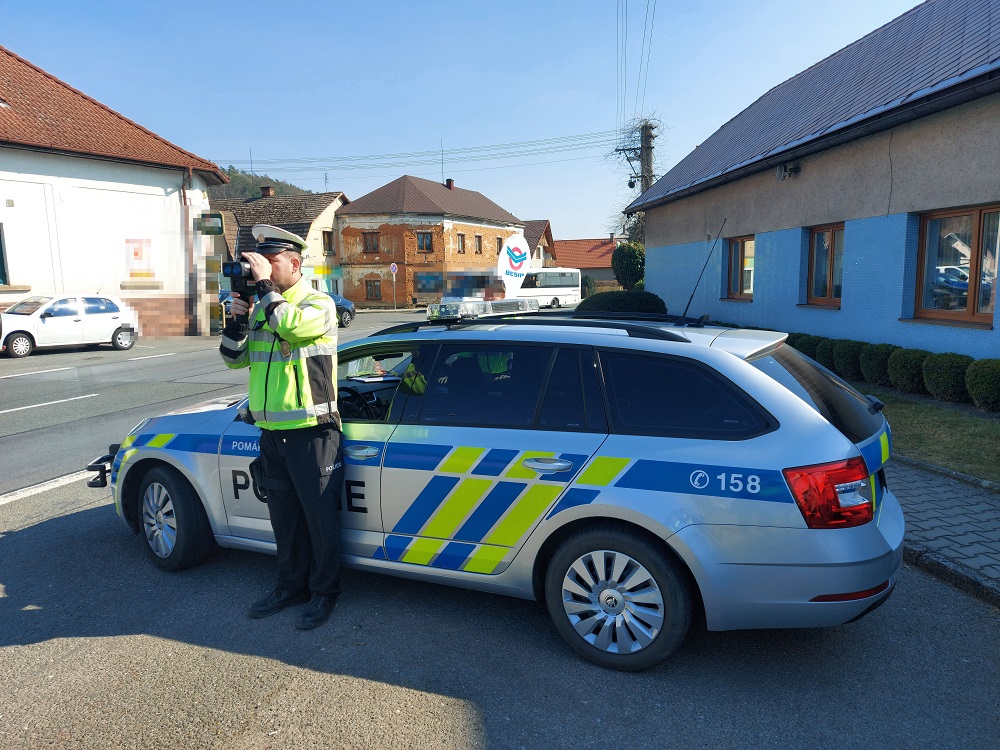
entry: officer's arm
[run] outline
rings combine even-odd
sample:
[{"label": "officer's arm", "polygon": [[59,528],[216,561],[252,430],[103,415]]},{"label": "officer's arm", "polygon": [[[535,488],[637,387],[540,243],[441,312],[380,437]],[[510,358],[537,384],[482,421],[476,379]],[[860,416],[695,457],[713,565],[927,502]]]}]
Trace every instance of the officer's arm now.
[{"label": "officer's arm", "polygon": [[279,292],[270,279],[263,279],[257,282],[257,293],[269,325],[281,338],[290,341],[297,341],[311,339],[325,335],[336,336],[336,308],[331,299],[327,305],[325,300],[311,299],[304,302],[299,306],[291,305]]},{"label": "officer's arm", "polygon": [[248,345],[248,323],[231,319],[223,329],[220,346],[220,353],[227,367],[234,369],[243,368],[249,366]]}]

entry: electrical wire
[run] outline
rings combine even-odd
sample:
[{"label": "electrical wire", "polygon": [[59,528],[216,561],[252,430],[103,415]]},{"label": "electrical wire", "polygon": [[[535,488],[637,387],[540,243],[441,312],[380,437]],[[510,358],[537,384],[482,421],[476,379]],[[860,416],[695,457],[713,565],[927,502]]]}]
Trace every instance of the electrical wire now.
[{"label": "electrical wire", "polygon": [[644,102],[646,93],[646,89],[648,81],[649,62],[653,37],[653,31],[655,23],[656,5],[656,0],[653,0],[653,5],[652,14],[650,22],[649,35],[649,44],[646,50],[646,55],[645,72],[643,76],[643,92],[639,111],[644,111]]}]

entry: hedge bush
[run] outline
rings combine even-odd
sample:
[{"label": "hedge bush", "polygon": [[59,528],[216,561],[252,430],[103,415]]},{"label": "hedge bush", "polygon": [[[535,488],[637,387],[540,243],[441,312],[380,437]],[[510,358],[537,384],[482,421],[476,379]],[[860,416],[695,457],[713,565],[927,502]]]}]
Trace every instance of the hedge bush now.
[{"label": "hedge bush", "polygon": [[968,367],[966,373],[966,384],[967,390],[974,403],[980,408],[993,411],[1000,411],[1000,359],[981,359],[972,362]]},{"label": "hedge bush", "polygon": [[833,350],[838,340],[823,338],[816,344],[816,354],[814,359],[822,365],[831,371],[834,369]]},{"label": "hedge bush", "polygon": [[797,348],[797,341],[807,334],[795,332],[790,332],[792,333],[788,333],[785,343],[793,347]]},{"label": "hedge bush", "polygon": [[922,367],[925,388],[934,397],[944,401],[961,402],[970,400],[965,383],[968,366],[974,361],[970,356],[953,353],[942,353],[929,355],[924,361]]},{"label": "hedge bush", "polygon": [[902,347],[891,344],[874,344],[864,346],[860,352],[859,363],[863,378],[867,382],[874,385],[886,386],[891,385],[888,368],[888,361],[892,353]]},{"label": "hedge bush", "polygon": [[579,312],[624,312],[657,313],[665,314],[667,309],[666,305],[660,297],[650,292],[642,291],[611,291],[609,292],[600,292],[582,301],[575,309]]},{"label": "hedge bush", "polygon": [[862,380],[863,374],[860,365],[860,352],[867,345],[863,342],[843,339],[836,342],[833,352],[834,371],[847,380]]},{"label": "hedge bush", "polygon": [[926,393],[922,369],[924,361],[932,353],[925,350],[901,348],[891,354],[888,361],[888,371],[891,385],[899,390],[910,393]]},{"label": "hedge bush", "polygon": [[824,340],[823,337],[807,334],[799,338],[796,345],[796,349],[806,356],[815,359],[816,355],[816,348],[819,343]]},{"label": "hedge bush", "polygon": [[581,281],[581,298],[584,299],[596,293],[596,286],[595,279],[588,275],[583,275]]}]

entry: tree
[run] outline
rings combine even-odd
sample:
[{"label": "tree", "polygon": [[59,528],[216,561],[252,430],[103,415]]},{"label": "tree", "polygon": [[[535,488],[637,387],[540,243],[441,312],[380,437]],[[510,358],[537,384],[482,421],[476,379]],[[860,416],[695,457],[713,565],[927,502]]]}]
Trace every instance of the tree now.
[{"label": "tree", "polygon": [[645,250],[643,244],[636,242],[625,242],[618,245],[612,256],[611,266],[616,279],[625,290],[631,290],[636,284],[644,279]]},{"label": "tree", "polygon": [[231,165],[223,171],[231,181],[225,185],[209,187],[209,199],[243,199],[260,197],[260,186],[265,185],[273,186],[275,196],[297,195],[306,194],[310,192],[289,183],[271,178],[267,175],[253,174],[236,168]]}]

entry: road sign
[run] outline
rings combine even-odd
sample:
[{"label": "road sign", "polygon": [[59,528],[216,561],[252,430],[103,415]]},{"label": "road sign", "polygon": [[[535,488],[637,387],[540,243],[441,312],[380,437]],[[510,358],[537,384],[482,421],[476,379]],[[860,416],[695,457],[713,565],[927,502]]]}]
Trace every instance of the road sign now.
[{"label": "road sign", "polygon": [[398,265],[394,262],[390,265],[389,269],[391,273],[395,276],[398,270]]},{"label": "road sign", "polygon": [[392,275],[393,279],[393,309],[396,310],[396,276],[398,269],[398,265],[394,262],[390,264],[389,269]]}]

